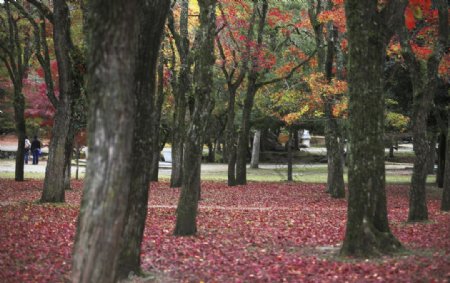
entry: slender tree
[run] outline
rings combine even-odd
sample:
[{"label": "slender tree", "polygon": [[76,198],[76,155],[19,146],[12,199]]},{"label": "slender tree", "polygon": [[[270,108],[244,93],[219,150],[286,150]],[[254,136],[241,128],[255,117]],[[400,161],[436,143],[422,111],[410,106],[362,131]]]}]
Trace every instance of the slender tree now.
[{"label": "slender tree", "polygon": [[[447,140],[446,149],[447,147],[446,155],[444,175],[443,193],[442,197],[441,206],[441,210],[444,211],[450,211],[450,115],[448,115],[448,122],[447,127],[448,125],[447,137],[446,142]],[[449,107],[447,107],[448,111],[450,111]]]},{"label": "slender tree", "polygon": [[200,175],[203,141],[203,137],[206,130],[208,117],[213,107],[213,100],[211,95],[213,82],[213,67],[215,62],[214,45],[214,41],[216,30],[216,19],[215,15],[216,5],[216,0],[199,0],[200,13],[199,18],[200,25],[196,34],[196,40],[198,47],[195,52],[194,58],[195,62],[194,75],[194,109],[190,118],[190,122],[186,137],[186,147],[183,166],[184,172],[181,192],[177,208],[177,216],[174,234],[179,236],[192,235],[197,232],[196,218],[198,205],[198,201],[200,196]]},{"label": "slender tree", "polygon": [[[40,40],[36,42],[43,46],[36,55],[39,62],[44,71],[44,76],[47,88],[47,95],[56,110],[52,132],[52,137],[49,148],[49,154],[46,171],[43,190],[40,201],[43,202],[64,202],[65,198],[65,189],[70,187],[70,165],[74,142],[75,134],[79,130],[78,126],[81,114],[84,109],[80,109],[81,86],[83,83],[83,75],[80,71],[83,64],[83,57],[81,51],[73,45],[71,34],[71,25],[69,8],[66,0],[58,0],[53,2],[53,12],[40,1],[32,0],[28,0],[42,14],[40,33]],[[46,42],[45,25],[45,20],[48,20],[53,26],[53,40],[56,59],[58,67],[59,87],[59,96],[56,97],[51,73],[49,49]],[[32,23],[35,28],[36,31],[36,24]]]},{"label": "slender tree", "polygon": [[[430,150],[435,150],[430,147],[431,136],[427,131],[427,121],[432,105],[433,99],[438,87],[438,68],[447,46],[449,30],[448,23],[448,3],[444,0],[438,0],[434,2],[437,8],[439,21],[438,26],[438,35],[432,51],[429,57],[425,59],[421,56],[414,53],[412,44],[415,32],[409,31],[406,23],[412,19],[405,17],[405,24],[401,25],[398,32],[402,49],[402,55],[408,68],[411,78],[413,89],[413,105],[412,122],[413,144],[415,156],[412,179],[411,177],[410,197],[408,221],[422,221],[428,219],[428,212],[426,202],[426,180],[428,173],[429,156],[431,155]],[[422,9],[422,13],[428,13],[431,6],[427,7],[426,2],[431,5],[431,1],[424,1],[425,4],[417,7],[408,7],[408,9]]]},{"label": "slender tree", "polygon": [[191,49],[189,34],[189,0],[180,0],[181,7],[179,19],[179,31],[175,27],[175,21],[173,13],[174,6],[170,11],[168,21],[168,26],[174,40],[180,62],[180,66],[177,78],[172,80],[172,84],[175,101],[173,124],[172,149],[172,167],[170,183],[170,187],[181,187],[183,175],[184,141],[186,130],[186,125],[187,97],[192,88],[192,70],[193,58],[192,54],[193,48]]},{"label": "slender tree", "polygon": [[[260,75],[259,71],[259,67],[257,59],[253,57],[251,60],[251,65],[247,77],[247,86],[243,109],[241,126],[238,141],[237,148],[236,171],[236,184],[243,185],[247,183],[246,174],[247,153],[248,147],[248,142],[250,130],[250,117],[254,102],[254,98],[258,90],[258,79]],[[257,37],[255,54],[258,54],[262,46],[263,41],[264,29],[266,22],[266,18],[268,10],[268,4],[267,0],[262,0],[259,8],[258,1],[255,1],[254,6],[258,5],[256,8],[259,16],[256,29],[257,29]]]},{"label": "slender tree", "polygon": [[393,35],[392,28],[401,23],[406,1],[390,1],[380,9],[376,0],[367,1],[347,0],[345,6],[347,22],[349,49],[348,75],[349,93],[350,98],[349,105],[349,194],[346,232],[341,254],[364,257],[392,252],[401,248],[401,244],[391,233],[388,222],[385,183],[384,150],[383,137],[384,125],[383,70],[387,43]]},{"label": "slender tree", "polygon": [[25,118],[25,99],[23,93],[23,80],[26,78],[30,59],[32,54],[31,36],[29,31],[25,31],[22,36],[19,23],[20,18],[14,16],[10,6],[14,1],[7,0],[0,6],[4,6],[6,12],[5,17],[0,16],[3,23],[2,28],[3,29],[0,33],[3,38],[0,41],[0,59],[5,66],[13,86],[13,102],[15,126],[18,139],[18,146],[16,155],[15,170],[15,181],[24,181],[24,156],[26,131]]},{"label": "slender tree", "polygon": [[[323,103],[323,110],[325,118],[325,144],[327,151],[328,166],[327,175],[327,191],[335,198],[341,198],[345,197],[345,190],[343,166],[343,144],[342,128],[333,115],[333,107],[336,101],[333,96],[326,94],[322,94],[321,99]],[[331,0],[321,1],[323,0],[308,0],[309,8],[308,13],[314,31],[314,35],[317,51],[318,70],[324,73],[327,80],[330,84],[333,76],[332,68],[336,56],[335,51],[338,44],[338,30],[333,21],[326,24],[319,20],[319,16],[325,11],[331,12],[333,4]],[[325,33],[325,27],[328,32]]]},{"label": "slender tree", "polygon": [[161,148],[160,147],[161,142],[160,127],[162,115],[162,110],[165,99],[164,78],[165,60],[164,55],[162,51],[164,47],[161,47],[159,62],[157,72],[158,73],[156,98],[154,103],[153,120],[153,130],[152,152],[153,150],[152,156],[151,177],[151,181],[158,182],[159,165]]},{"label": "slender tree", "polygon": [[139,32],[136,58],[134,92],[137,103],[135,111],[135,120],[131,162],[131,175],[130,192],[128,198],[128,206],[125,218],[126,223],[122,238],[122,246],[119,261],[118,274],[119,278],[126,278],[130,272],[140,274],[140,257],[141,247],[147,214],[149,185],[154,151],[153,146],[154,128],[160,125],[154,125],[154,108],[156,84],[156,70],[160,45],[170,1],[164,0],[140,0],[139,5],[139,13],[136,17],[139,25]]},{"label": "slender tree", "polygon": [[131,178],[132,147],[134,139],[136,105],[135,92],[135,65],[139,26],[140,21],[139,17],[142,0],[118,1],[90,0],[88,10],[88,73],[89,113],[88,117],[89,155],[85,184],[79,217],[73,257],[72,274],[72,282],[115,282],[117,264],[121,249]]},{"label": "slender tree", "polygon": [[[254,29],[255,21],[258,10],[256,4],[254,4],[247,31],[245,51],[241,51],[243,56],[243,60],[238,60],[235,50],[231,53],[233,62],[232,62],[229,69],[227,69],[227,60],[229,60],[225,53],[225,49],[222,43],[221,37],[217,35],[217,43],[220,56],[222,60],[221,69],[227,83],[228,99],[226,133],[226,138],[225,142],[226,148],[226,158],[228,165],[228,176],[227,180],[228,186],[236,186],[236,171],[237,145],[236,141],[237,137],[237,133],[235,127],[235,117],[236,113],[235,109],[236,99],[236,94],[239,88],[243,83],[248,70],[248,64],[250,57],[251,49],[251,45],[254,35]],[[219,6],[221,13],[221,18],[226,26],[229,37],[237,50],[240,50],[239,45],[236,40],[232,31],[222,4],[219,1]]]},{"label": "slender tree", "polygon": [[[328,167],[327,190],[333,198],[345,198],[344,172],[343,168],[344,164],[343,157],[344,159],[344,141],[342,133],[343,129],[339,124],[337,119],[333,115],[333,105],[335,102],[332,97],[324,95],[323,97],[326,121],[326,125],[325,129],[326,135],[326,142],[328,163]],[[337,28],[330,24],[328,31],[325,65],[324,65],[326,81],[331,82],[333,74],[332,73],[333,62],[335,57],[335,45],[338,38]]]}]

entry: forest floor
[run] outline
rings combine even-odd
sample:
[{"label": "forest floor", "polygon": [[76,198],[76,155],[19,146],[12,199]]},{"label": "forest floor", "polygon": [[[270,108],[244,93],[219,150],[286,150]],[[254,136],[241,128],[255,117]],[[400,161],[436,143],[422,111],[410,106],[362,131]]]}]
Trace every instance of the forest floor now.
[{"label": "forest floor", "polygon": [[[325,188],[323,184],[253,182],[246,186],[228,187],[222,182],[203,182],[198,218],[198,235],[194,237],[176,237],[172,235],[175,221],[175,210],[180,189],[170,189],[167,183],[153,183],[150,188],[149,215],[147,220],[142,251],[142,267],[147,273],[145,278],[132,277],[131,282],[367,282],[450,282],[450,214],[439,211],[440,198],[442,191],[438,189],[429,190],[428,201],[429,221],[421,223],[406,223],[408,208],[408,186],[392,185],[387,187],[389,218],[392,231],[405,247],[404,251],[396,255],[369,259],[352,259],[339,257],[338,252],[344,236],[347,204],[345,199],[335,200],[324,192]],[[67,282],[70,277],[71,258],[83,181],[72,181],[73,189],[66,192],[66,204],[37,204],[43,185],[43,180],[28,180],[24,182],[16,182],[10,179],[0,179],[0,282]]]}]

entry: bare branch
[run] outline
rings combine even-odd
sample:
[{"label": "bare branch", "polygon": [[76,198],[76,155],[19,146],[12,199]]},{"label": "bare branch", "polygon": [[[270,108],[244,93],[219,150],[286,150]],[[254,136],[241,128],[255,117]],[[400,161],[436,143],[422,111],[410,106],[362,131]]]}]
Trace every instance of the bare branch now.
[{"label": "bare branch", "polygon": [[53,24],[54,22],[53,12],[44,4],[40,1],[36,0],[26,0],[30,3],[37,8],[40,13],[48,20]]},{"label": "bare branch", "polygon": [[308,58],[298,64],[293,68],[291,70],[287,75],[270,80],[262,82],[257,83],[255,87],[259,88],[263,86],[271,84],[282,81],[283,80],[290,79],[296,71],[297,70],[308,62],[314,57],[317,50],[316,50],[311,54],[310,54]]}]

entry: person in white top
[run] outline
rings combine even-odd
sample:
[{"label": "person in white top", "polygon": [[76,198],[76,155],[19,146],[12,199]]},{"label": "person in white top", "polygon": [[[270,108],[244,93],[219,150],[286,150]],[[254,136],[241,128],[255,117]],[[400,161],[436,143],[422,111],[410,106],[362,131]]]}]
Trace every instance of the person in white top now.
[{"label": "person in white top", "polygon": [[25,164],[28,164],[29,157],[31,146],[30,140],[29,140],[27,136],[25,138],[25,151],[24,158]]}]

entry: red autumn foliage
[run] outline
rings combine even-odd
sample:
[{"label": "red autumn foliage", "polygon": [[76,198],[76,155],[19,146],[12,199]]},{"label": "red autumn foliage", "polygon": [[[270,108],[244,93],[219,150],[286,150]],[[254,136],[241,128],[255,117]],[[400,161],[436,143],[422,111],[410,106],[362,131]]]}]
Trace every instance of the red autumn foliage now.
[{"label": "red autumn foliage", "polygon": [[[232,188],[228,188],[224,183],[204,183],[198,218],[199,232],[196,237],[173,237],[172,233],[175,220],[175,211],[179,190],[169,188],[167,184],[152,184],[150,192],[150,205],[142,252],[143,269],[156,273],[161,282],[283,282],[448,282],[450,278],[450,214],[439,211],[439,200],[436,194],[430,194],[428,200],[430,222],[406,225],[408,203],[406,186],[391,186],[387,187],[389,218],[393,232],[410,252],[401,255],[373,260],[342,260],[332,255],[342,241],[344,235],[347,201],[331,199],[324,191],[324,185],[305,184],[257,183]],[[0,180],[0,282],[62,282],[69,278],[72,248],[82,186],[82,182],[73,182],[74,189],[67,192],[67,204],[53,205],[42,205],[35,203],[41,193],[42,181],[15,182],[11,180]]]},{"label": "red autumn foliage", "polygon": [[[44,72],[43,68],[38,68],[35,73],[33,80],[29,78],[25,80],[24,89],[24,94],[26,99],[27,105],[25,112],[26,117],[31,118],[38,118],[42,120],[40,124],[41,127],[49,126],[50,128],[53,124],[54,120],[55,110],[47,95],[47,86],[44,80]],[[52,76],[53,82],[55,83],[54,88],[55,95],[58,99],[59,93],[58,76],[59,78],[57,62],[54,59],[50,64],[50,69]]]}]

